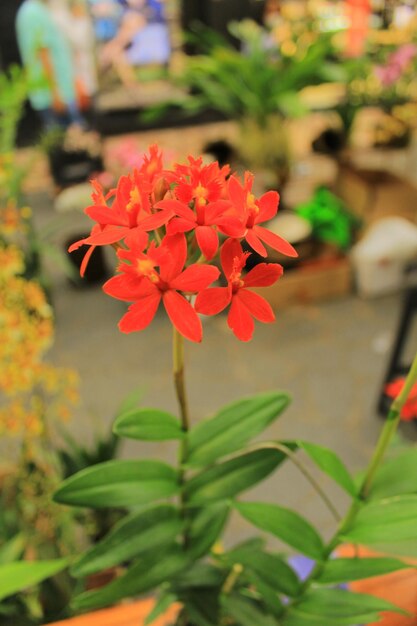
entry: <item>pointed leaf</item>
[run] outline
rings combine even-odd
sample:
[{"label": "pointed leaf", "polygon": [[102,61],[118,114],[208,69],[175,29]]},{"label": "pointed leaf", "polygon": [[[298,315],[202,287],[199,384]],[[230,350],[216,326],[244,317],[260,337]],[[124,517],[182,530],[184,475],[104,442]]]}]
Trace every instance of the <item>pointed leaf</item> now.
[{"label": "pointed leaf", "polygon": [[153,608],[146,617],[144,621],[144,625],[148,626],[153,623],[156,619],[162,615],[177,601],[177,597],[171,593],[161,593]]},{"label": "pointed leaf", "polygon": [[389,602],[371,595],[355,593],[338,589],[316,589],[307,592],[297,604],[295,608],[291,610],[288,617],[284,622],[285,626],[303,626],[309,624],[340,626],[347,626],[372,621],[378,618],[380,612],[388,610],[403,613],[404,611]]},{"label": "pointed leaf", "polygon": [[228,504],[222,503],[215,503],[193,512],[192,519],[189,530],[189,536],[188,553],[194,558],[200,558],[206,554],[217,540],[223,529],[228,518],[230,508]]},{"label": "pointed leaf", "polygon": [[120,415],[114,423],[113,430],[119,436],[133,439],[153,441],[179,439],[184,436],[177,418],[169,413],[161,410],[149,408],[142,408],[140,409],[133,409]]},{"label": "pointed leaf", "polygon": [[187,500],[191,505],[231,498],[253,486],[268,476],[286,458],[284,454],[275,450],[266,449],[246,453],[202,472],[188,482],[186,486],[186,492]]},{"label": "pointed leaf", "polygon": [[211,463],[226,455],[238,450],[259,434],[283,412],[290,402],[290,398],[286,393],[264,393],[237,401],[223,408],[213,417],[202,421],[193,428],[189,435],[189,452],[187,464],[193,467],[197,467]]},{"label": "pointed leaf", "polygon": [[235,506],[242,516],[258,528],[274,535],[303,554],[307,555],[314,559],[322,559],[324,548],[322,540],[316,530],[303,518],[298,514],[286,508],[271,504],[248,502],[243,503],[235,503]]},{"label": "pointed leaf", "polygon": [[137,461],[133,460],[117,460],[98,464],[84,470],[65,480],[54,495],[54,500],[59,503],[83,507],[101,508],[123,506],[131,506],[144,504],[176,494],[179,489],[177,474],[173,468],[166,464],[158,461],[148,460]]},{"label": "pointed leaf", "polygon": [[178,511],[174,506],[163,504],[146,510],[133,513],[118,523],[106,537],[98,543],[94,545],[76,561],[71,570],[72,575],[76,577],[82,577],[117,565],[125,561],[129,561],[141,554],[162,545],[172,544],[182,528],[182,523]]},{"label": "pointed leaf", "polygon": [[0,565],[12,562],[18,560],[23,553],[25,548],[26,541],[25,537],[23,533],[19,533],[0,547]]},{"label": "pointed leaf", "polygon": [[409,495],[390,498],[367,504],[360,510],[352,527],[343,537],[350,541],[367,545],[382,545],[386,542],[392,545],[398,542],[400,550],[400,543],[404,541],[417,540],[417,496]]},{"label": "pointed leaf", "polygon": [[64,569],[67,565],[67,559],[32,562],[25,562],[21,561],[12,563],[5,564],[0,566],[0,600],[4,599],[53,576]]},{"label": "pointed leaf", "polygon": [[237,563],[241,564],[244,568],[255,572],[267,585],[276,590],[290,596],[296,596],[300,588],[300,583],[298,578],[293,570],[284,559],[277,554],[267,553],[263,551],[255,544],[253,549],[243,546],[229,552],[222,556],[222,560],[232,565]]},{"label": "pointed leaf", "polygon": [[117,411],[116,416],[117,417],[137,407],[143,395],[143,390],[140,388],[134,390],[125,397],[122,401]]},{"label": "pointed leaf", "polygon": [[236,594],[225,596],[222,600],[222,613],[227,617],[232,617],[233,621],[241,626],[276,626],[276,622],[272,616],[264,613],[257,603],[250,599]]},{"label": "pointed leaf", "polygon": [[370,495],[371,499],[377,499],[404,494],[417,494],[417,448],[412,448],[385,462],[378,471],[371,486]]},{"label": "pointed leaf", "polygon": [[317,582],[321,584],[335,584],[357,580],[365,579],[370,577],[383,575],[392,572],[403,569],[410,568],[410,565],[398,559],[383,557],[379,558],[336,558],[327,562],[324,569]]},{"label": "pointed leaf", "polygon": [[355,498],[358,492],[353,479],[340,458],[331,450],[325,447],[310,443],[311,442],[297,441],[298,446],[303,449],[320,469],[334,480],[348,493]]},{"label": "pointed leaf", "polygon": [[75,597],[72,603],[72,608],[77,611],[87,611],[97,608],[108,606],[124,598],[131,597],[148,591],[163,583],[168,582],[187,566],[188,560],[183,550],[179,547],[174,547],[169,551],[165,549],[159,552],[152,551],[134,565],[123,575],[104,587],[94,591],[85,592]]}]

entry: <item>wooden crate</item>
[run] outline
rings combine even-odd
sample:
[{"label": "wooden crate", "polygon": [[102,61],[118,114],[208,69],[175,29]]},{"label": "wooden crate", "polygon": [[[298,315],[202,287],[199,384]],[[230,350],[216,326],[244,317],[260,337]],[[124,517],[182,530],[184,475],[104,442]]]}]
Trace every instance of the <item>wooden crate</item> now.
[{"label": "wooden crate", "polygon": [[352,289],[352,275],[350,263],[346,256],[341,258],[323,259],[301,265],[294,269],[287,270],[275,285],[255,290],[267,300],[274,309],[296,304],[306,304],[340,297],[349,294]]}]

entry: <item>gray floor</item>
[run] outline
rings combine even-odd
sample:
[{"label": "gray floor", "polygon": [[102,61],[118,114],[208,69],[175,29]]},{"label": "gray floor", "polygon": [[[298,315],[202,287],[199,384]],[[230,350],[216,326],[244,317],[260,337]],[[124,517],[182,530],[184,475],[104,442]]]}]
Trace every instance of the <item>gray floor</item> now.
[{"label": "gray floor", "polygon": [[[318,305],[300,306],[280,310],[274,325],[257,324],[254,341],[247,344],[237,341],[228,329],[225,316],[205,319],[203,344],[197,345],[186,342],[187,380],[192,418],[194,422],[243,395],[265,390],[282,389],[291,392],[294,400],[286,413],[266,434],[266,438],[303,438],[331,447],[339,453],[352,471],[359,471],[368,460],[382,423],[376,414],[376,405],[390,349],[395,333],[402,300],[399,293],[374,300],[362,300],[353,295],[343,299]],[[117,330],[117,322],[125,310],[125,305],[106,296],[98,286],[75,290],[55,266],[51,266],[56,324],[56,340],[49,357],[57,364],[76,368],[81,376],[81,402],[70,427],[81,440],[91,440],[93,434],[109,425],[123,398],[137,388],[143,388],[145,405],[176,411],[176,403],[171,380],[171,339],[169,322],[162,313],[146,331],[125,336]],[[297,469],[287,465],[247,496],[251,499],[264,499],[293,507],[308,516],[326,537],[334,530],[334,522]],[[127,441],[122,454],[131,458],[137,455],[156,456],[171,460],[175,459],[175,446],[165,444],[145,446]],[[41,197],[35,201],[39,225],[51,218],[51,206],[47,198]],[[339,489],[320,477],[340,511],[344,510],[347,502]],[[235,539],[247,535],[248,529],[240,519],[233,519],[229,535]],[[83,223],[83,216],[76,215],[63,223],[62,237]],[[417,429],[408,427],[404,435],[413,438]]]}]

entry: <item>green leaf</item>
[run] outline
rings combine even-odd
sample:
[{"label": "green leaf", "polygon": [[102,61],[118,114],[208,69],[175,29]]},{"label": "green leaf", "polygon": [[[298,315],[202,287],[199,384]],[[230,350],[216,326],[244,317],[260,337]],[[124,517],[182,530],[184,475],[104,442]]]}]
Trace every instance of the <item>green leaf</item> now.
[{"label": "green leaf", "polygon": [[72,575],[76,577],[82,577],[119,564],[125,561],[129,561],[140,554],[167,544],[172,544],[182,528],[182,523],[178,511],[174,506],[163,504],[146,510],[133,513],[118,523],[104,539],[93,546],[75,562],[71,570]]},{"label": "green leaf", "polygon": [[185,490],[188,503],[192,505],[231,498],[255,485],[268,476],[286,458],[285,454],[275,450],[265,449],[250,452],[239,456],[203,471],[187,483]]},{"label": "green leaf", "polygon": [[120,415],[114,423],[113,430],[118,436],[134,439],[150,441],[156,441],[177,439],[181,439],[183,435],[178,419],[174,416],[167,412],[156,409],[148,408],[142,408],[140,409],[133,409]]},{"label": "green leaf", "polygon": [[204,588],[200,590],[192,589],[181,595],[180,600],[185,608],[185,612],[189,619],[190,623],[196,626],[218,626],[220,622],[219,609],[219,593],[218,589],[210,589]]},{"label": "green leaf", "polygon": [[160,595],[153,608],[146,617],[144,621],[145,626],[148,626],[167,611],[177,600],[177,597],[173,594],[164,592],[160,594]]},{"label": "green leaf", "polygon": [[205,562],[196,562],[177,577],[174,584],[174,589],[179,592],[191,588],[211,588],[215,587],[220,588],[224,581],[226,576],[226,572],[217,567]]},{"label": "green leaf", "polygon": [[258,528],[274,535],[303,554],[307,555],[314,559],[322,559],[324,548],[322,540],[316,530],[303,518],[298,514],[286,508],[271,504],[248,502],[246,503],[235,503],[235,506],[242,516]]},{"label": "green leaf", "polygon": [[370,495],[371,499],[377,499],[405,494],[417,493],[417,448],[412,448],[385,462],[378,471],[371,486]]},{"label": "green leaf", "polygon": [[380,612],[388,610],[403,613],[404,611],[389,602],[371,595],[355,593],[338,589],[316,589],[307,592],[295,607],[290,610],[287,618],[283,622],[285,626],[329,625],[334,626],[346,626],[378,620]]},{"label": "green leaf", "polygon": [[352,477],[339,457],[331,450],[325,447],[310,443],[311,442],[297,441],[298,446],[303,449],[320,469],[334,480],[348,493],[355,498],[358,492]]},{"label": "green leaf", "polygon": [[228,504],[222,503],[215,503],[192,512],[192,518],[188,534],[189,538],[188,549],[188,553],[194,558],[200,558],[206,554],[217,540],[225,525],[229,515],[230,508]]},{"label": "green leaf", "polygon": [[98,508],[141,505],[176,494],[179,490],[177,474],[173,468],[162,462],[150,460],[112,460],[83,470],[64,481],[54,495],[54,501],[74,506]]},{"label": "green leaf", "polygon": [[55,575],[67,566],[67,559],[54,560],[33,562],[26,562],[20,561],[18,562],[5,564],[0,566],[0,600],[4,599]]},{"label": "green leaf", "polygon": [[223,555],[222,560],[231,565],[239,563],[246,569],[253,571],[263,582],[277,591],[290,596],[296,596],[300,588],[300,584],[298,578],[295,573],[285,560],[277,554],[265,553],[256,543],[253,548],[244,545]]},{"label": "green leaf", "polygon": [[365,579],[370,577],[383,575],[392,572],[403,569],[410,568],[410,565],[398,559],[385,557],[377,558],[370,558],[366,557],[362,558],[336,558],[327,562],[324,569],[317,582],[321,584],[336,584],[351,581]]},{"label": "green leaf", "polygon": [[362,543],[366,545],[382,545],[386,542],[392,545],[398,543],[417,539],[417,496],[410,495],[390,498],[367,504],[360,510],[351,529],[344,534],[344,538],[355,543]]},{"label": "green leaf", "polygon": [[134,390],[125,397],[122,401],[116,413],[116,417],[136,408],[140,401],[143,395],[143,389],[139,388]]},{"label": "green leaf", "polygon": [[0,547],[0,565],[12,562],[18,560],[24,552],[26,539],[23,533],[19,533]]},{"label": "green leaf", "polygon": [[232,617],[234,622],[235,622],[241,626],[276,626],[276,621],[271,615],[265,614],[257,604],[253,600],[241,596],[241,595],[234,594],[222,597],[222,613],[227,617]]},{"label": "green leaf", "polygon": [[72,603],[72,608],[77,611],[87,611],[102,607],[108,606],[124,598],[131,597],[151,590],[163,583],[169,582],[171,578],[175,578],[188,564],[188,560],[184,551],[179,547],[174,547],[170,550],[163,549],[159,551],[152,551],[135,564],[123,575],[104,587],[94,591],[85,592],[75,597]]},{"label": "green leaf", "polygon": [[203,466],[216,461],[223,456],[239,450],[252,439],[258,435],[282,413],[290,402],[290,397],[283,393],[262,393],[233,403],[223,408],[215,416],[198,423],[189,433],[189,448],[187,464],[193,467]]}]

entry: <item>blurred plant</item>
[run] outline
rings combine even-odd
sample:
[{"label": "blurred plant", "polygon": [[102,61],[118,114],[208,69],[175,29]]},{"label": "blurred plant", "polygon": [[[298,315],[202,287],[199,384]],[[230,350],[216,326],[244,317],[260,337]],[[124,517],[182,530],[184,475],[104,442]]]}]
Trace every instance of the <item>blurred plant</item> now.
[{"label": "blurred plant", "polygon": [[312,225],[312,234],[317,240],[334,245],[338,248],[345,251],[350,247],[355,230],[359,227],[360,223],[357,217],[350,212],[339,198],[336,197],[330,190],[325,187],[319,187],[315,191],[310,201],[297,206],[294,211],[301,217],[307,220]]},{"label": "blurred plant", "polygon": [[[254,169],[271,168],[277,172],[278,179],[285,178],[288,169],[289,149],[284,121],[287,117],[296,117],[304,114],[309,110],[298,93],[304,87],[338,79],[340,74],[336,65],[330,61],[332,46],[330,34],[322,34],[317,38],[281,48],[273,44],[265,44],[265,30],[250,20],[230,24],[230,31],[241,44],[242,51],[235,50],[226,40],[206,29],[198,29],[195,38],[204,54],[187,58],[178,75],[172,77],[175,83],[190,91],[187,96],[170,100],[169,104],[178,106],[186,113],[193,113],[210,107],[239,123],[239,136],[236,148],[245,166]],[[152,119],[166,109],[166,104],[146,111],[146,119]]]}]

